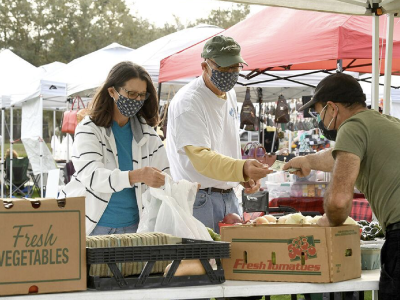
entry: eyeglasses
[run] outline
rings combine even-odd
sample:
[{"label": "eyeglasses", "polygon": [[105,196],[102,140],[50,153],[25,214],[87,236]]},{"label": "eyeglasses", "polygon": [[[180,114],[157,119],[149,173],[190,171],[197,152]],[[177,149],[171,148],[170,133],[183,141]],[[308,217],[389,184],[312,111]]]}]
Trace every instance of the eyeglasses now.
[{"label": "eyeglasses", "polygon": [[142,93],[140,93],[133,91],[129,91],[127,90],[123,87],[120,88],[125,91],[128,96],[129,99],[134,100],[147,100],[149,98],[150,94],[151,93],[146,92]]},{"label": "eyeglasses", "polygon": [[321,119],[320,114],[321,116],[321,114],[325,109],[328,105],[327,105],[325,106],[324,106],[320,113],[319,113],[315,111],[315,107],[310,107],[309,110],[309,114],[315,119],[319,122]]},{"label": "eyeglasses", "polygon": [[241,64],[240,64],[237,66],[226,67],[222,67],[215,63],[214,61],[210,60],[208,61],[212,62],[215,65],[218,71],[223,72],[240,72],[243,68],[244,66]]}]

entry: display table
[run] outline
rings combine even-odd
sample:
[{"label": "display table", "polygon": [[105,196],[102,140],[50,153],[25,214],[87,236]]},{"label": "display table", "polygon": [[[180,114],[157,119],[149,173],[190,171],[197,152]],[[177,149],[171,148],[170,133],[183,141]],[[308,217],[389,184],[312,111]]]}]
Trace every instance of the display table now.
[{"label": "display table", "polygon": [[[297,211],[302,212],[317,212],[321,214],[325,213],[324,212],[323,205],[323,197],[286,197],[284,198],[275,198],[269,201],[269,207],[273,207],[286,206],[291,207]],[[367,200],[363,198],[353,198],[352,209],[350,215],[355,221],[361,220],[365,220],[369,222],[372,220],[372,211],[369,204]]]},{"label": "display table", "polygon": [[192,299],[245,296],[299,294],[310,293],[324,293],[335,292],[358,291],[375,291],[373,299],[377,300],[377,294],[380,270],[363,270],[361,278],[341,282],[324,284],[320,283],[302,283],[280,282],[233,281],[227,281],[220,285],[197,286],[174,288],[147,289],[137,290],[107,291],[101,291],[91,290],[80,292],[36,295],[22,296],[15,296],[1,297],[1,299],[46,300],[51,300],[55,299],[60,300],[68,299],[79,300],[102,300],[108,299],[112,300],[116,299],[120,300],[149,299],[159,300],[164,299]]}]

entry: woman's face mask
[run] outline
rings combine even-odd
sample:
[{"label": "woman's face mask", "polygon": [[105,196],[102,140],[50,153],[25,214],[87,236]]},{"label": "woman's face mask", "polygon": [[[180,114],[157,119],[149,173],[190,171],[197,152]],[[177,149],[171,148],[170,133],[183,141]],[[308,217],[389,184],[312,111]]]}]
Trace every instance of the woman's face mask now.
[{"label": "woman's face mask", "polygon": [[[325,119],[326,114],[325,112],[324,117],[322,121],[319,114],[318,119],[318,126],[324,136],[328,139],[332,141],[336,141],[337,133],[337,129],[329,129],[334,119],[335,119],[335,122],[333,128],[336,126],[336,122],[337,116],[332,118],[333,119],[329,122],[328,127],[325,127],[324,123],[324,119]],[[320,114],[326,109],[328,105],[327,105],[322,109]]]},{"label": "woman's face mask", "polygon": [[114,99],[115,102],[120,113],[126,117],[131,117],[135,116],[142,107],[145,104],[143,103],[147,100],[136,100],[130,99],[127,97],[121,95],[117,92],[115,88],[114,89],[117,93],[119,96],[117,100]]},{"label": "woman's face mask", "polygon": [[227,92],[231,90],[234,87],[238,80],[239,74],[239,72],[222,72],[211,68],[209,64],[206,62],[212,72],[212,74],[210,77],[211,82],[215,85],[217,89],[223,92]]}]

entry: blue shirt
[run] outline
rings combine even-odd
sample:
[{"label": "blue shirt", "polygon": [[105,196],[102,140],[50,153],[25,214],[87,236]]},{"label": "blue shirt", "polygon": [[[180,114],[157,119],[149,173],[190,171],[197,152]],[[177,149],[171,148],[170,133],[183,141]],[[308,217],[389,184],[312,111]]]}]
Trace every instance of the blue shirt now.
[{"label": "blue shirt", "polygon": [[[113,193],[105,211],[97,225],[108,227],[117,228],[130,226],[139,222],[139,214],[136,196],[134,188],[126,188],[119,192]],[[132,146],[133,134],[131,128],[130,122],[121,127],[114,120],[111,128],[115,138],[118,154],[119,170],[126,171],[133,170],[133,163]]]}]

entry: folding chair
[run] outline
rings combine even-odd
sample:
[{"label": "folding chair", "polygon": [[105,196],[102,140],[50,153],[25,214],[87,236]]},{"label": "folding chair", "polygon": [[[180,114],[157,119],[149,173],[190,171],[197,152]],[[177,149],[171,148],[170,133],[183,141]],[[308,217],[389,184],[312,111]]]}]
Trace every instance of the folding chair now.
[{"label": "folding chair", "polygon": [[[42,144],[42,155],[40,152],[40,137],[22,137],[21,139],[24,145],[25,150],[29,159],[31,168],[28,173],[31,178],[33,183],[33,187],[41,192],[42,187],[45,189],[45,183],[47,179],[47,174],[49,170],[57,169],[56,163],[50,151],[45,143]],[[43,187],[41,181],[41,176],[43,176]],[[42,157],[42,162],[40,162],[40,157]]]},{"label": "folding chair", "polygon": [[7,157],[6,160],[5,185],[8,190],[12,189],[11,195],[17,194],[30,197],[31,195],[31,190],[29,187],[25,191],[25,184],[31,179],[28,175],[29,160],[28,157],[20,158],[13,159],[12,174],[12,187],[10,187],[10,157]]}]

